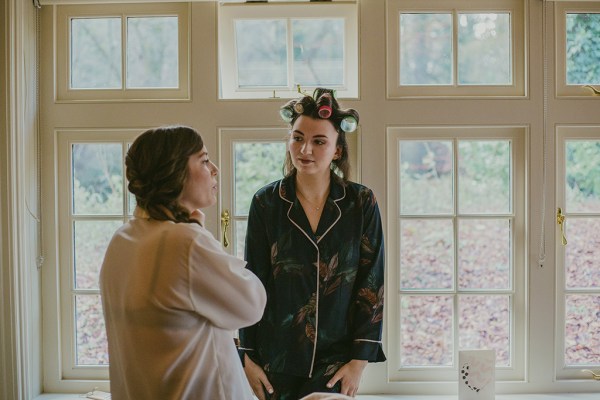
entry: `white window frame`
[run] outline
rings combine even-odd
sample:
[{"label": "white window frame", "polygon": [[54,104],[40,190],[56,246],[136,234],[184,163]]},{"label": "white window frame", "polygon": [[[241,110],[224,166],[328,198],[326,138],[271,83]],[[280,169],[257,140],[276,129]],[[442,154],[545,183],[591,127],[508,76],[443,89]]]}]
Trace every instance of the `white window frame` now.
[{"label": "white window frame", "polygon": [[[56,51],[55,66],[55,101],[59,103],[66,102],[110,102],[133,101],[139,102],[148,101],[190,101],[189,55],[190,51],[190,3],[151,3],[145,4],[109,5],[105,4],[89,5],[64,5],[54,6],[55,36],[55,47]],[[126,58],[127,28],[126,23],[127,17],[134,17],[163,16],[176,16],[178,20],[178,41],[179,45],[178,54],[178,88],[168,88],[130,89],[125,87],[127,56]],[[122,21],[121,25],[122,77],[122,89],[71,89],[70,84],[70,36],[71,18],[90,18],[92,17],[120,17]]]},{"label": "white window frame", "polygon": [[[458,374],[458,338],[454,327],[454,365],[450,367],[422,367],[400,368],[399,329],[399,312],[400,278],[397,266],[399,262],[399,237],[400,227],[398,173],[400,169],[398,151],[398,140],[432,140],[477,139],[487,140],[494,139],[511,141],[511,169],[513,176],[511,191],[513,203],[510,214],[513,221],[511,241],[513,271],[511,277],[511,289],[500,293],[508,293],[511,297],[511,341],[511,365],[507,367],[496,367],[496,381],[524,381],[526,376],[527,300],[527,284],[526,261],[527,247],[526,188],[525,183],[527,179],[526,155],[528,151],[529,132],[525,126],[500,126],[412,127],[390,126],[387,130],[387,187],[388,211],[386,241],[388,250],[387,254],[386,297],[387,335],[388,379],[393,382],[409,381],[414,382],[426,382],[447,393],[455,387]],[[456,291],[448,291],[449,296]]]},{"label": "white window frame", "polygon": [[[526,70],[526,14],[528,0],[493,0],[489,1],[455,0],[449,2],[445,0],[425,0],[408,2],[404,0],[388,0],[386,9],[387,59],[387,95],[388,99],[399,98],[448,97],[525,97],[527,93],[525,70]],[[511,53],[512,85],[458,85],[455,77],[452,85],[400,85],[400,37],[399,14],[405,12],[444,12],[453,14],[453,73],[456,77],[457,53],[457,24],[456,20],[458,12],[506,12],[510,13],[511,29]]]},{"label": "white window frame", "polygon": [[[555,357],[556,363],[556,380],[568,380],[589,379],[590,374],[582,371],[585,369],[597,371],[597,367],[575,366],[565,367],[565,350],[564,346],[565,334],[565,296],[569,293],[591,294],[600,295],[600,289],[578,290],[565,290],[565,246],[561,244],[562,236],[559,226],[557,227],[555,237],[556,259],[556,309],[555,313],[556,329]],[[570,215],[565,208],[566,203],[564,182],[565,173],[565,141],[570,140],[600,140],[600,126],[557,125],[556,130],[556,195],[557,207],[561,207],[562,213],[568,221]],[[573,214],[585,215],[586,213],[577,212]]]},{"label": "white window frame", "polygon": [[[555,35],[556,41],[555,45],[556,57],[556,97],[574,97],[598,100],[600,97],[594,95],[593,91],[581,85],[568,85],[566,81],[567,76],[566,65],[566,15],[569,13],[600,13],[600,2],[596,1],[592,2],[591,0],[575,2],[562,0],[554,3],[555,27]],[[600,89],[597,85],[596,89]]]},{"label": "white window frame", "polygon": [[[219,4],[218,11],[219,73],[220,77],[220,99],[294,98],[298,96],[298,90],[295,82],[289,80],[287,86],[256,88],[240,88],[238,84],[235,33],[234,23],[236,19],[285,19],[289,21],[293,19],[312,18],[343,18],[345,22],[344,42],[344,83],[340,86],[327,86],[336,90],[338,98],[358,98],[359,86],[359,38],[358,25],[359,6],[357,2],[317,2],[306,4],[291,3],[263,4],[254,3],[238,4]],[[287,39],[288,79],[292,79],[293,63],[290,34]],[[311,94],[315,87],[311,86],[302,86],[302,90]]]},{"label": "white window frame", "polygon": [[50,390],[64,390],[64,384],[72,390],[77,390],[83,393],[91,390],[90,383],[102,390],[109,391],[108,366],[76,366],[76,325],[74,296],[79,293],[92,294],[100,294],[99,289],[78,289],[74,287],[74,263],[73,220],[128,220],[126,180],[124,176],[124,209],[122,214],[91,216],[73,216],[72,187],[72,168],[71,145],[75,143],[121,143],[125,153],[127,144],[147,128],[109,129],[70,128],[54,130],[55,144],[53,163],[56,174],[56,209],[57,215],[55,243],[50,247],[56,249],[55,262],[48,265],[49,270],[45,272],[57,277],[51,284],[46,283],[46,288],[52,296],[55,307],[48,307],[44,314],[50,319],[46,322],[47,331],[43,339],[47,356],[44,362],[46,382]]}]

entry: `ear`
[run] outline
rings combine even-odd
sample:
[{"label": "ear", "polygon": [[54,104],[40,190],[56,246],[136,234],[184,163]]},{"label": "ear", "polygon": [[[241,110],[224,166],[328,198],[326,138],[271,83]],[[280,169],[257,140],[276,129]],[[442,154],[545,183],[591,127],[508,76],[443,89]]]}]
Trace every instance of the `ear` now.
[{"label": "ear", "polygon": [[342,147],[340,146],[336,146],[336,151],[333,157],[333,160],[339,160],[337,159],[341,158],[342,152]]}]

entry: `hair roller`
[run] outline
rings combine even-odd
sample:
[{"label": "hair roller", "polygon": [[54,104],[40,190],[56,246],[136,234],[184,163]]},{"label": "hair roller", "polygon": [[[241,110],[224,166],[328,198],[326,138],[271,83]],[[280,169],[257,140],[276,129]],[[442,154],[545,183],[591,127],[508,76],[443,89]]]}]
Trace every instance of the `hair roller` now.
[{"label": "hair roller", "polygon": [[357,127],[357,123],[356,119],[352,116],[345,116],[340,123],[340,128],[346,133],[350,133],[355,131]]},{"label": "hair roller", "polygon": [[332,106],[332,98],[329,93],[325,93],[317,99],[318,113],[319,117],[323,119],[327,119],[331,117],[333,111]]},{"label": "hair roller", "polygon": [[280,114],[281,118],[287,123],[290,123],[292,120],[294,113],[294,112],[292,108],[293,107],[287,106],[280,109]]}]

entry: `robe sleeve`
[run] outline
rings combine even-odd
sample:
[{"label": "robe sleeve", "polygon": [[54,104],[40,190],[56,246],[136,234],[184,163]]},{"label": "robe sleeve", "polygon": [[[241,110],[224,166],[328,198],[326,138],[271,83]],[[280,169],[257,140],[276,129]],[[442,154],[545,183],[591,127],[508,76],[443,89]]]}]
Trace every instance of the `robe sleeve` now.
[{"label": "robe sleeve", "polygon": [[218,241],[207,231],[203,229],[190,244],[189,255],[189,295],[195,311],[209,320],[216,326],[224,329],[233,330],[256,323],[262,316],[266,302],[266,295],[264,287],[260,281],[252,272],[245,268],[246,263],[242,260],[225,252]]},{"label": "robe sleeve", "polygon": [[374,362],[386,361],[382,348],[381,339],[382,332],[384,289],[384,240],[381,219],[377,202],[375,196],[371,190],[364,188],[360,194],[363,212],[363,229],[361,241],[360,260],[353,294],[354,302],[351,314],[351,330],[353,337],[352,358]]}]

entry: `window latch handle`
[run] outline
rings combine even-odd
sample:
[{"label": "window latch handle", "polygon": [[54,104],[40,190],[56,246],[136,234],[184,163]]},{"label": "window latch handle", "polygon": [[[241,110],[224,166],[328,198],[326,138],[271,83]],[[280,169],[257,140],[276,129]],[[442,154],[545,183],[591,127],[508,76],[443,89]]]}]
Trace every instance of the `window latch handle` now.
[{"label": "window latch handle", "polygon": [[564,226],[565,218],[566,218],[562,213],[562,209],[559,207],[557,210],[556,220],[558,225],[560,226],[561,237],[561,241],[563,245],[567,245],[567,240],[564,231]]},{"label": "window latch handle", "polygon": [[221,221],[222,239],[222,243],[225,248],[229,247],[229,241],[227,237],[227,232],[230,222],[230,216],[229,211],[226,209],[222,211],[221,216]]}]

